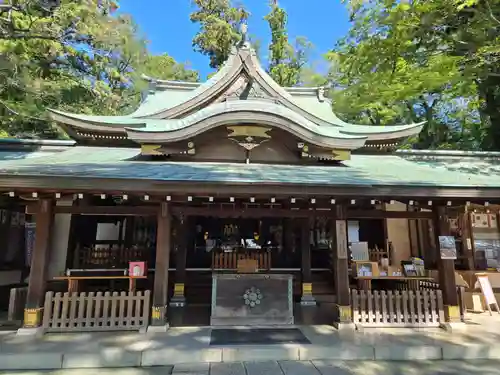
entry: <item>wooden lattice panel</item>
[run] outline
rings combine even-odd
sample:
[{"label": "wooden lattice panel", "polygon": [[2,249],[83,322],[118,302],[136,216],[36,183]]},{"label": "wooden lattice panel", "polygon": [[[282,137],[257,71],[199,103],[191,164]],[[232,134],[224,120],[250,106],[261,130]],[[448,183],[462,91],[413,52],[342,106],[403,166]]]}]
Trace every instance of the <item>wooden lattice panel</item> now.
[{"label": "wooden lattice panel", "polygon": [[148,326],[150,311],[150,296],[151,292],[148,290],[144,292],[118,292],[76,293],[61,293],[47,292],[45,298],[43,322],[43,328],[50,332],[87,331],[139,330]]},{"label": "wooden lattice panel", "polygon": [[354,323],[358,325],[370,327],[437,327],[444,323],[444,312],[442,294],[441,290],[434,290],[410,291],[406,290],[398,291],[376,291],[351,290],[352,308],[352,314]]},{"label": "wooden lattice panel", "polygon": [[110,267],[123,267],[127,268],[130,261],[148,261],[150,252],[148,249],[138,248],[117,248],[119,247],[101,248],[92,247],[90,248],[82,248],[78,250],[78,256],[79,262],[78,267],[84,268],[103,267],[101,268]]}]

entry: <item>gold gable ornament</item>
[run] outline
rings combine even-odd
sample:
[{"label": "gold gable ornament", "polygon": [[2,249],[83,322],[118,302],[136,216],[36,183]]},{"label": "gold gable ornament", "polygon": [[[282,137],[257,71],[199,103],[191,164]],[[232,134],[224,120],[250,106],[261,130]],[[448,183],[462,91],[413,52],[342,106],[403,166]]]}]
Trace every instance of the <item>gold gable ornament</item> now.
[{"label": "gold gable ornament", "polygon": [[260,145],[270,139],[272,137],[266,133],[272,129],[268,128],[262,127],[259,126],[242,125],[238,126],[228,126],[227,128],[230,132],[227,137],[242,147],[249,151]]},{"label": "gold gable ornament", "polygon": [[351,156],[351,152],[349,150],[337,149],[331,149],[323,148],[315,146],[310,146],[302,142],[298,142],[297,146],[301,153],[301,158],[315,158],[321,160],[341,161],[350,160]]},{"label": "gold gable ornament", "polygon": [[348,150],[332,150],[332,158],[331,160],[341,161],[350,160],[351,158],[351,152]]},{"label": "gold gable ornament", "polygon": [[146,144],[142,144],[144,145],[141,145],[141,154],[144,155],[163,155],[163,153],[159,150],[161,149],[161,145]]}]

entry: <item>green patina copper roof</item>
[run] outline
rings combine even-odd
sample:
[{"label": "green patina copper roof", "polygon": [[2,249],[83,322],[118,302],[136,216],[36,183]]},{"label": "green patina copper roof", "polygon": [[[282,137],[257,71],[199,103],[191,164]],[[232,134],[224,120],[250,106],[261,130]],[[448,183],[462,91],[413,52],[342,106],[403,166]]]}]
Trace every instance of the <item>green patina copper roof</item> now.
[{"label": "green patina copper roof", "polygon": [[[191,90],[169,90],[163,92],[154,92],[146,97],[146,100],[141,105],[131,116],[136,117],[148,117],[185,102],[200,95],[205,91],[213,86],[227,74],[231,68],[231,64],[224,64],[219,71],[210,78],[210,79]],[[149,96],[151,96],[150,100],[148,101]]]},{"label": "green patina copper roof", "polygon": [[156,113],[162,110],[169,109],[174,107],[188,100],[191,93],[190,91],[182,90],[175,90],[155,91],[149,93],[144,100],[137,109],[129,117],[145,117],[152,113]]},{"label": "green patina copper roof", "polygon": [[[277,84],[261,66],[253,49],[248,44],[233,49],[227,62],[212,78],[201,84],[149,80],[156,87],[134,113],[124,116],[97,116],[74,114],[51,110],[52,116],[58,122],[69,125],[68,132],[72,137],[87,137],[89,133],[116,133],[127,134],[128,139],[140,143],[169,143],[195,136],[205,130],[195,127],[211,115],[215,120],[206,125],[209,129],[215,122],[224,123],[223,117],[229,112],[233,114],[231,119],[235,124],[253,121],[247,111],[263,113],[257,125],[275,126],[279,116],[284,115],[286,120],[307,131],[291,127],[292,133],[302,141],[327,148],[351,150],[363,147],[366,142],[374,142],[391,143],[416,134],[421,130],[423,123],[398,126],[366,126],[350,124],[341,120],[333,113],[331,102],[323,96],[323,88],[284,88]],[[130,128],[143,133],[155,133],[148,137],[130,132]],[[181,138],[176,134],[167,134],[182,129],[186,129]],[[348,142],[357,138],[359,142]]]},{"label": "green patina copper roof", "polygon": [[[349,127],[343,128],[331,125],[329,126],[319,126],[300,115],[287,108],[273,102],[258,100],[252,100],[250,101],[231,101],[219,103],[203,108],[187,117],[180,119],[158,119],[136,118],[124,116],[95,116],[72,114],[65,113],[58,111],[53,111],[74,119],[105,124],[111,127],[119,127],[132,128],[137,132],[171,132],[181,130],[203,120],[214,116],[221,113],[227,113],[241,111],[257,112],[277,114],[290,120],[311,132],[322,137],[329,138],[356,139],[362,139],[364,135],[389,133],[409,129],[416,125],[390,126],[367,126],[357,125],[359,132],[351,132]],[[305,101],[305,97],[300,100]]]},{"label": "green patina copper roof", "polygon": [[469,156],[463,154],[451,155],[433,155],[407,154],[385,155],[353,155],[351,160],[344,162],[344,166],[318,166],[214,163],[147,162],[133,160],[140,152],[136,149],[84,147],[76,146],[60,152],[41,151],[32,153],[14,152],[0,152],[0,175],[35,176],[56,176],[127,179],[143,179],[163,181],[243,183],[279,183],[303,185],[360,186],[414,186],[433,187],[500,188],[500,156],[485,157]]},{"label": "green patina copper roof", "polygon": [[[159,86],[156,90],[149,93],[136,111],[129,116],[134,117],[147,117],[152,114],[174,107],[182,103],[199,94],[200,88],[203,84],[195,85],[191,84],[186,87],[180,86],[184,83],[168,81],[162,81],[166,87]],[[306,90],[300,90],[301,88],[283,88],[291,94],[290,98],[295,104],[325,121],[333,125],[339,126],[350,125],[339,119],[332,110],[332,102],[326,98],[322,101],[318,100],[317,93],[318,88],[303,88]],[[221,77],[215,76],[212,79],[214,83]],[[146,78],[150,81],[155,81],[151,78]],[[373,132],[377,131],[375,127]]]},{"label": "green patina copper roof", "polygon": [[145,119],[135,118],[129,115],[127,116],[103,116],[69,113],[65,112],[56,110],[49,110],[52,112],[72,119],[79,120],[86,122],[105,125],[111,128],[120,128],[127,127],[144,126],[146,122],[145,123]]},{"label": "green patina copper roof", "polygon": [[339,128],[332,126],[322,126],[320,127],[289,109],[272,102],[266,101],[253,100],[251,101],[231,101],[218,103],[202,109],[185,118],[173,120],[147,120],[141,119],[141,121],[146,121],[146,127],[134,130],[143,132],[154,131],[173,131],[185,128],[206,118],[209,118],[220,113],[227,113],[235,111],[243,111],[272,113],[287,118],[296,123],[300,124],[304,128],[320,136],[337,138],[337,137],[357,139],[361,137],[351,136],[342,136]]}]

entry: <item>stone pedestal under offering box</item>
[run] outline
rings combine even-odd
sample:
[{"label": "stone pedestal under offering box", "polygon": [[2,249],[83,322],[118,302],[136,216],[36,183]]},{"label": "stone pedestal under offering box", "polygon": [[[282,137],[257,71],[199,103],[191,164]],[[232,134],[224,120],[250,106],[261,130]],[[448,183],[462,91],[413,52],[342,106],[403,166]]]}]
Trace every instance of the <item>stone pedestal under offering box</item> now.
[{"label": "stone pedestal under offering box", "polygon": [[252,325],[257,326],[294,324],[293,312],[293,300],[292,275],[262,274],[213,274],[212,296],[211,325]]}]

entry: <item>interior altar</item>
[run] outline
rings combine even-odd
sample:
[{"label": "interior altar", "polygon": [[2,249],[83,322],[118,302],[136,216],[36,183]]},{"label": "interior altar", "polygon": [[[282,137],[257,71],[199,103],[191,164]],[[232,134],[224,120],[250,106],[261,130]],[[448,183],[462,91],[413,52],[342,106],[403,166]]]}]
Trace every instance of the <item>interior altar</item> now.
[{"label": "interior altar", "polygon": [[280,325],[294,324],[293,305],[293,276],[284,274],[237,273],[239,274],[213,274],[211,316],[211,325],[220,326],[234,325],[249,326]]}]

